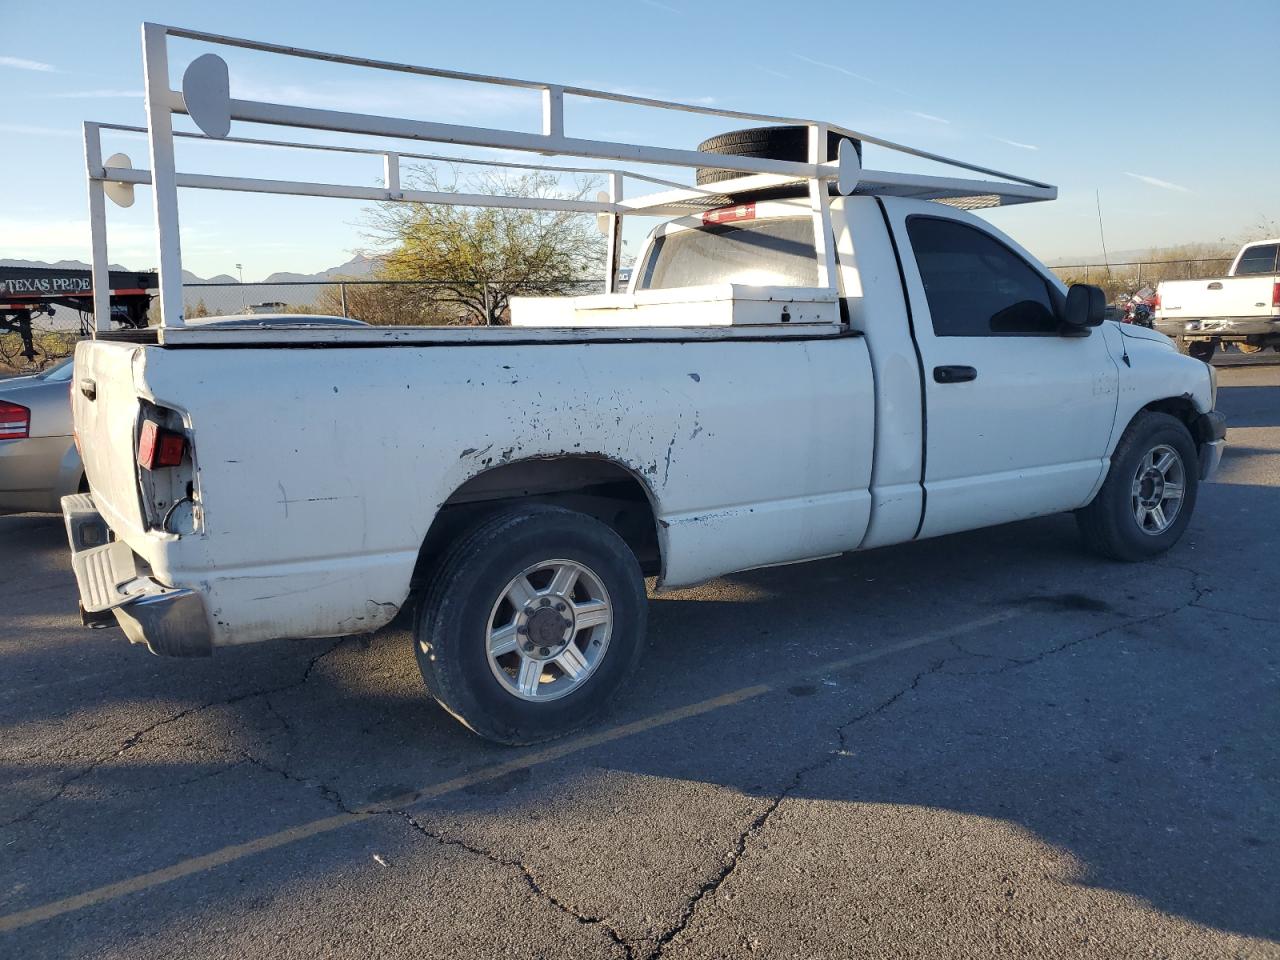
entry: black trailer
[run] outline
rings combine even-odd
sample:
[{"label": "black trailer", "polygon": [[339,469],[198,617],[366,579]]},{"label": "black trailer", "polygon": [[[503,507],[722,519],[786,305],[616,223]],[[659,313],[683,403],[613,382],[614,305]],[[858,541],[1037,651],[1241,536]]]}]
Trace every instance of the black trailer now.
[{"label": "black trailer", "polygon": [[[87,335],[93,328],[93,295],[91,275],[89,270],[0,266],[0,332],[17,332],[23,340],[23,351],[29,360],[35,360],[35,349],[32,334],[32,319],[41,316],[53,316],[59,307],[79,311],[81,333]],[[146,327],[150,304],[158,284],[156,272],[109,271],[111,321],[122,327],[137,328]]]}]

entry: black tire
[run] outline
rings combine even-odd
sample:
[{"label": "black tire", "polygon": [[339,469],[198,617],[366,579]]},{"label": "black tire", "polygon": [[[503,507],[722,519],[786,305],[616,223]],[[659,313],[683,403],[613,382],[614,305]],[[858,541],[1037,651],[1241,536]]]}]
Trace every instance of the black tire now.
[{"label": "black tire", "polygon": [[[809,128],[801,125],[790,125],[753,128],[728,132],[707,139],[697,146],[700,152],[721,153],[734,156],[757,157],[800,162],[807,162]],[[706,185],[745,175],[741,172],[717,168],[698,168],[696,172],[696,185]],[[832,159],[836,158],[839,141],[844,138],[832,131],[828,136],[828,154]],[[862,141],[854,139],[853,142],[861,160]]]},{"label": "black tire", "polygon": [[[1199,485],[1199,459],[1196,447],[1186,426],[1177,418],[1163,413],[1142,411],[1131,422],[1118,443],[1105,482],[1091,503],[1076,512],[1077,522],[1086,545],[1096,553],[1115,560],[1134,562],[1149,559],[1170,549],[1181,537],[1194,511]],[[1157,535],[1140,528],[1134,512],[1133,485],[1141,459],[1161,444],[1172,448],[1182,460],[1184,493],[1177,515],[1167,529]]]},{"label": "black tire", "polygon": [[[414,631],[414,650],[428,691],[448,711],[479,736],[508,745],[530,744],[564,736],[599,719],[635,670],[643,650],[647,617],[647,600],[642,572],[632,550],[610,527],[587,515],[548,505],[529,505],[492,513],[454,541],[431,577]],[[562,697],[544,703],[521,699],[501,685],[491,668],[486,646],[491,612],[508,583],[523,570],[550,559],[570,560],[587,566],[608,591],[613,617],[607,646],[593,672]]]},{"label": "black tire", "polygon": [[1218,344],[1218,339],[1198,340],[1190,340],[1184,337],[1177,337],[1176,344],[1179,352],[1200,360],[1206,363],[1210,362],[1216,351]]}]

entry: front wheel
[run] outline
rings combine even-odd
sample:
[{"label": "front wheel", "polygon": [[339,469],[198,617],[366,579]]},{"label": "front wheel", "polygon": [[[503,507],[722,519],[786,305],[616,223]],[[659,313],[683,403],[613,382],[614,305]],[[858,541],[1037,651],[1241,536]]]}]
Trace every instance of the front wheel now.
[{"label": "front wheel", "polygon": [[1077,522],[1087,545],[1101,555],[1126,562],[1151,558],[1170,549],[1181,537],[1195,508],[1199,481],[1199,457],[1185,424],[1169,414],[1143,411],[1130,424],[1118,444],[1104,484],[1090,504],[1076,512]]},{"label": "front wheel", "polygon": [[480,736],[508,745],[529,744],[562,736],[588,725],[602,714],[636,668],[645,641],[647,602],[643,578],[633,551],[610,527],[587,515],[547,505],[533,505],[497,512],[475,525],[451,546],[432,577],[415,629],[415,651],[427,688],[442,706]]}]

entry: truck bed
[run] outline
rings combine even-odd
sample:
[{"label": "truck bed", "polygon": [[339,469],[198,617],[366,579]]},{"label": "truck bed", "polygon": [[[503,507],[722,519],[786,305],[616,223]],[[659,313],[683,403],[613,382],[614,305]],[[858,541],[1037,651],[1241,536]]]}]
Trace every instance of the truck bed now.
[{"label": "truck bed", "polygon": [[[505,465],[552,459],[611,465],[643,484],[659,522],[665,585],[679,587],[738,569],[835,552],[856,545],[868,523],[876,404],[869,357],[863,337],[823,325],[819,332],[785,324],[734,328],[515,329],[510,328],[164,329],[158,346],[93,340],[78,346],[73,402],[93,498],[112,529],[159,582],[172,587],[196,586],[207,596],[215,645],[366,631],[389,621],[406,598],[421,545],[439,511],[464,485]],[[141,402],[178,411],[189,434],[202,527],[181,537],[152,529],[141,514],[135,452]]]}]

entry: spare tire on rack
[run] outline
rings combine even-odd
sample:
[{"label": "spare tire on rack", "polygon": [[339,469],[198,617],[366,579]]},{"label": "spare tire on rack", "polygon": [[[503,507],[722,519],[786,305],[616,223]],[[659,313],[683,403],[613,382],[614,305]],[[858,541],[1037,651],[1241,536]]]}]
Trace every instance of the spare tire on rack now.
[{"label": "spare tire on rack", "polygon": [[[720,153],[733,156],[756,157],[807,163],[809,127],[801,125],[759,127],[728,132],[707,139],[697,146],[700,152]],[[698,168],[695,173],[698,187],[746,175],[742,172],[718,168]],[[828,132],[828,158],[836,159],[839,141],[845,138],[834,132]],[[853,143],[861,162],[862,144],[860,140],[848,138]]]}]

